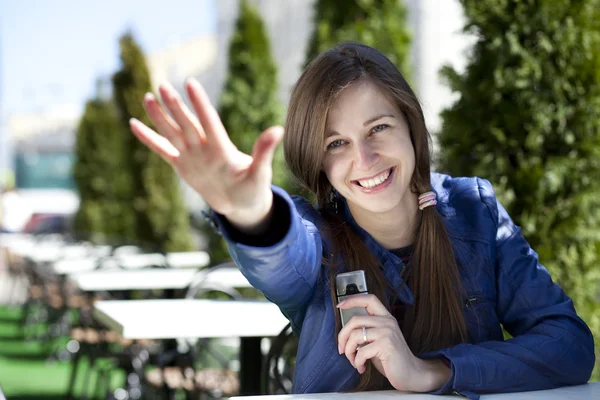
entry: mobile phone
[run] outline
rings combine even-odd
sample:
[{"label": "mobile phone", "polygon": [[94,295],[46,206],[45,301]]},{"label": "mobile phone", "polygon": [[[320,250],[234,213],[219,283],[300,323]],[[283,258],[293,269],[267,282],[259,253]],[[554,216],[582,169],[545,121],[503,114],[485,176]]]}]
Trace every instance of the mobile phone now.
[{"label": "mobile phone", "polygon": [[[364,270],[359,270],[350,272],[338,274],[336,277],[336,294],[338,303],[351,296],[368,294],[368,290]],[[355,315],[369,315],[365,307],[356,307],[355,308],[343,309],[345,310],[340,309],[342,328]]]}]

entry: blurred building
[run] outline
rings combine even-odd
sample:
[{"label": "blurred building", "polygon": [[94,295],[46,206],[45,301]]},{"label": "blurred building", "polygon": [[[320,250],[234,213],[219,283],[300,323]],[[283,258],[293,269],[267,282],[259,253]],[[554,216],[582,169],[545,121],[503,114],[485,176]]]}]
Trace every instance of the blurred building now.
[{"label": "blurred building", "polygon": [[[279,91],[280,102],[287,104],[293,86],[301,73],[304,62],[309,39],[312,32],[312,15],[314,0],[288,0],[284,1],[272,0],[249,0],[256,6],[263,18],[268,30],[271,42],[272,54],[278,65]],[[238,12],[238,0],[219,0],[217,4],[218,18],[219,54],[213,77],[215,89],[219,91],[226,78],[228,49]]]},{"label": "blurred building", "polygon": [[[4,118],[4,105],[2,97],[2,94],[4,90],[3,73],[2,68],[3,64],[2,41],[0,36],[0,174],[12,167],[9,162],[10,154],[10,148],[9,150],[10,143],[5,125]],[[0,186],[2,183],[0,180]]]},{"label": "blurred building", "polygon": [[79,201],[71,171],[74,159],[73,148],[75,137],[75,127],[80,116],[80,107],[75,105],[69,106],[53,107],[42,111],[11,115],[7,120],[7,129],[11,134],[11,154],[16,188],[23,202],[21,212],[28,211],[32,219],[53,215],[69,215],[74,213],[79,205]]},{"label": "blurred building", "polygon": [[451,65],[460,71],[464,70],[467,60],[467,51],[474,42],[474,37],[462,32],[465,21],[463,11],[459,0],[406,0],[406,4],[409,11],[409,22],[413,35],[412,50],[413,68],[412,72],[415,89],[423,107],[428,127],[432,133],[438,132],[441,127],[439,113],[445,108],[449,106],[456,100],[444,82],[440,79],[439,72],[443,65]]}]

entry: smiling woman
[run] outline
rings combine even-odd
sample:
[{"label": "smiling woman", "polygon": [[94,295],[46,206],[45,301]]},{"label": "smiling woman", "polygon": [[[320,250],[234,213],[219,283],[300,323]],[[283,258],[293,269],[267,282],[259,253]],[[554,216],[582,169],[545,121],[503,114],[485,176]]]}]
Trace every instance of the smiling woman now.
[{"label": "smiling woman", "polygon": [[[196,115],[186,108],[178,94],[166,85],[159,89],[167,111],[150,95],[143,100],[150,118],[160,129],[160,135],[134,119],[131,123],[133,133],[171,164],[210,206],[213,225],[227,239],[229,251],[247,280],[281,308],[300,338],[293,387],[295,393],[345,391],[390,388],[420,392],[457,393],[475,399],[479,393],[526,391],[583,383],[589,379],[594,362],[593,339],[587,326],[577,315],[570,299],[553,281],[495,196],[489,181],[478,178],[456,178],[431,172],[430,139],[418,100],[399,70],[378,50],[356,43],[343,43],[321,54],[306,68],[292,93],[283,141],[286,160],[294,176],[317,200],[316,206],[271,184],[273,153],[283,134],[280,127],[269,128],[258,138],[251,156],[236,150],[202,87],[192,79],[185,85]],[[363,270],[370,295],[359,295],[336,305],[335,277],[338,273]],[[355,315],[341,328],[339,309],[364,307],[369,315]],[[514,337],[504,342],[501,325]]]}]

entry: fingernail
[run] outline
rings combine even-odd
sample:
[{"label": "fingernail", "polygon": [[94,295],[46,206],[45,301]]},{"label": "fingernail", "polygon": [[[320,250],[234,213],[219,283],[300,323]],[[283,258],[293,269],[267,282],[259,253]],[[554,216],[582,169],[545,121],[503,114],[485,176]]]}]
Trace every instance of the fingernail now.
[{"label": "fingernail", "polygon": [[277,136],[282,136],[284,133],[284,128],[281,126],[277,126],[276,125],[275,130]]},{"label": "fingernail", "polygon": [[148,92],[144,95],[144,100],[147,101],[151,101],[155,99],[155,97],[152,93]]},{"label": "fingernail", "polygon": [[159,89],[161,91],[161,95],[164,97],[169,98],[173,98],[174,94],[173,95],[174,88],[167,82],[165,82],[160,84]]},{"label": "fingernail", "polygon": [[130,117],[129,122],[130,125],[137,121],[137,119],[135,118],[131,118]]},{"label": "fingernail", "polygon": [[337,304],[337,308],[339,308],[345,304],[345,300]]},{"label": "fingernail", "polygon": [[198,82],[195,77],[191,76],[185,79],[185,83],[188,84],[194,84],[198,83]]}]

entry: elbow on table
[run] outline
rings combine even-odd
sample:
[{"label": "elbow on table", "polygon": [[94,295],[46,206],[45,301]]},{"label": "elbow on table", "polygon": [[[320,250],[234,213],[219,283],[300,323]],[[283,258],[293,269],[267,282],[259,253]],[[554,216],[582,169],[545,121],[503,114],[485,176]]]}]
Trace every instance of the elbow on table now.
[{"label": "elbow on table", "polygon": [[563,372],[564,385],[574,385],[587,383],[590,379],[594,368],[596,359],[595,355],[594,340],[592,334],[588,333],[585,337],[582,337],[572,343],[565,357],[567,362],[563,363],[561,362],[559,367]]}]

